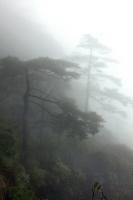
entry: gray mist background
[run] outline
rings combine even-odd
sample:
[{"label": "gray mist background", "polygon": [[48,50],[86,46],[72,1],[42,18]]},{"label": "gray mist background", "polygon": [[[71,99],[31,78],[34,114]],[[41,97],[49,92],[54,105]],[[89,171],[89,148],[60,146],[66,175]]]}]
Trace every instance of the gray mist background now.
[{"label": "gray mist background", "polygon": [[[70,0],[67,1],[63,0],[11,0],[0,0],[0,57],[9,56],[7,55],[15,56],[23,60],[31,59],[40,56],[48,56],[54,58],[64,58],[70,55],[74,52],[83,52],[75,47],[79,42],[83,33],[88,33],[97,38],[102,43],[111,48],[113,52],[110,56],[118,60],[120,64],[112,66],[106,70],[106,74],[111,74],[118,78],[122,79],[123,87],[119,88],[119,92],[124,93],[125,95],[133,97],[132,89],[133,87],[133,80],[132,76],[133,72],[132,47],[133,47],[132,26],[131,20],[133,16],[131,9],[132,0],[123,1],[117,0],[117,2],[113,0],[112,1],[98,0]],[[133,145],[133,107],[121,108],[128,113],[128,118],[124,119],[118,115],[110,114],[101,110],[92,102],[92,108],[99,114],[103,115],[106,121],[105,125],[112,133],[118,142],[125,143],[132,147]],[[85,85],[85,80],[81,79],[77,81],[73,81],[73,90],[68,92],[70,96],[75,97],[78,105],[82,110],[85,101],[84,92],[82,96],[77,85]]]}]

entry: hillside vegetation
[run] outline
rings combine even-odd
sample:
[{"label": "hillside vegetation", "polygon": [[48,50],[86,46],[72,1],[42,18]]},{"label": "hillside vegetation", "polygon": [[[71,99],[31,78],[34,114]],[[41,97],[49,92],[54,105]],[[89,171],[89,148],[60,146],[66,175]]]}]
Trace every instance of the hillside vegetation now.
[{"label": "hillside vegetation", "polygon": [[[102,128],[105,122],[102,117],[95,112],[83,112],[77,107],[74,99],[67,98],[64,91],[70,87],[72,78],[77,79],[80,75],[75,71],[79,66],[75,63],[62,60],[55,60],[48,58],[40,58],[31,60],[24,62],[14,57],[1,58],[0,79],[0,199],[9,200],[34,200],[46,198],[50,200],[54,200],[58,199],[63,200],[72,199],[70,200],[92,199],[92,188],[95,182],[99,182],[105,195],[109,198],[114,198],[122,200],[131,200],[133,196],[133,180],[132,176],[133,166],[133,151],[125,145],[113,143],[114,139],[110,132],[106,129]],[[94,199],[100,199],[98,192]],[[102,134],[97,134],[101,131]]]}]

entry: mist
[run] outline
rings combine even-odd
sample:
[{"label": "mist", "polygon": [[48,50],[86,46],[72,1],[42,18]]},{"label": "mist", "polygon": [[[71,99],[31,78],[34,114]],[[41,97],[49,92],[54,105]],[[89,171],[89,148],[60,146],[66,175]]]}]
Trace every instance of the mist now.
[{"label": "mist", "polygon": [[[60,5],[56,12],[50,6],[53,2],[41,1],[18,1],[14,0],[11,2],[7,0],[0,2],[0,20],[1,30],[0,39],[1,43],[0,48],[0,53],[1,57],[5,57],[9,55],[17,57],[21,59],[26,60],[41,56],[47,56],[53,58],[65,58],[76,52],[83,54],[89,53],[78,48],[77,46],[82,36],[88,30],[90,34],[94,34],[98,39],[112,49],[111,57],[118,60],[120,63],[116,65],[112,65],[106,69],[106,74],[114,75],[115,77],[120,78],[122,82],[122,87],[118,90],[128,96],[132,96],[132,89],[131,62],[129,57],[131,53],[130,49],[132,44],[131,38],[130,41],[130,46],[127,47],[125,42],[126,34],[130,27],[126,26],[125,37],[123,32],[125,23],[115,30],[116,35],[111,35],[113,30],[110,30],[110,37],[108,37],[108,32],[105,34],[105,27],[111,27],[115,29],[117,24],[122,22],[122,19],[116,19],[121,21],[116,22],[113,16],[109,23],[101,24],[101,31],[98,35],[95,31],[97,23],[96,18],[93,18],[94,22],[92,21],[85,30],[85,27],[90,20],[85,18],[87,10],[82,4],[81,11],[85,11],[84,15],[78,16],[79,9],[80,4],[73,1],[71,6],[69,4],[64,4],[59,1],[58,0],[57,5]],[[105,126],[111,131],[120,142],[123,142],[132,147],[133,135],[133,125],[132,121],[133,117],[133,113],[132,108],[128,107],[124,108],[128,115],[127,119],[123,119],[117,115],[113,114],[109,114],[105,111],[99,110],[98,106],[94,106],[94,108],[99,114],[103,115],[106,120]],[[72,97],[76,97],[77,104],[82,110],[84,107],[85,100],[84,98],[85,94],[82,90],[82,99],[79,94],[78,88],[74,87],[75,84],[84,85],[84,91],[86,82],[83,76],[84,82],[80,79],[73,83],[73,91],[69,92]],[[123,45],[119,44],[115,47],[112,46],[115,40]],[[73,18],[67,16],[67,11]],[[91,5],[94,8],[96,1]],[[103,23],[103,14],[100,22]],[[85,24],[81,26],[83,19]],[[89,17],[93,14],[90,12],[88,16]],[[52,6],[56,6],[54,2]],[[81,18],[82,21],[77,22]],[[85,5],[88,5],[85,0]],[[127,10],[129,5],[127,5],[126,10]],[[92,108],[94,103],[91,103]],[[101,5],[101,12],[103,8]],[[109,5],[108,7],[105,9],[109,9]],[[97,15],[94,17],[98,17],[98,13]],[[82,29],[79,29],[80,25]],[[127,58],[123,60],[125,56]],[[74,10],[74,5],[76,9]],[[45,7],[46,4],[47,10]],[[94,26],[91,24],[94,23]]]},{"label": "mist", "polygon": [[[119,191],[119,183],[127,189],[132,180],[129,176],[125,182],[127,174],[131,173],[133,157],[133,95],[132,91],[133,83],[132,75],[133,71],[132,64],[133,66],[132,53],[133,41],[131,27],[131,20],[133,16],[131,8],[131,1],[124,2],[111,0],[110,2],[96,0],[70,1],[59,0],[55,1],[51,0],[0,0],[0,7],[0,113],[0,158],[2,162],[0,169],[6,169],[10,172],[12,170],[14,174],[9,180],[16,186],[19,185],[25,188],[30,188],[31,191],[35,190],[35,196],[42,199],[46,196],[50,200],[55,198],[65,200],[69,198],[73,200],[83,196],[91,198],[88,188],[92,190],[92,184],[96,181],[100,181],[107,196],[112,197],[117,196],[118,192],[118,198],[127,198],[128,191],[121,195]],[[102,48],[110,52],[105,54],[100,52]],[[25,179],[23,184],[21,183],[21,172]],[[93,41],[82,43],[83,39],[87,41],[87,37]],[[2,177],[6,176],[6,172],[2,170]],[[4,184],[12,188],[12,185],[5,182]],[[3,145],[9,142],[9,148]],[[8,160],[12,161],[7,166]],[[131,189],[129,199],[132,195]],[[2,134],[7,134],[7,138]],[[87,100],[87,91],[89,91]],[[94,45],[102,45],[98,47]]]},{"label": "mist", "polygon": [[14,0],[11,2],[7,0],[5,1],[1,1],[0,4],[0,22],[1,30],[0,39],[1,43],[0,52],[1,57],[8,56],[8,55],[17,57],[24,60],[31,59],[40,56],[58,57],[62,57],[63,53],[63,48],[62,48],[60,43],[56,41],[56,38],[54,38],[52,33],[48,29],[46,25],[36,21],[37,12],[33,9],[32,4],[30,5],[30,0],[28,4],[26,1],[14,1]]},{"label": "mist", "polygon": [[[45,16],[45,13],[39,13],[39,6],[46,11],[43,7],[46,3],[48,10],[53,2],[50,2],[48,5],[47,1],[42,2],[30,1],[18,1],[14,0],[12,3],[7,0],[5,1],[1,1],[0,12],[1,35],[0,36],[1,41],[0,52],[1,57],[11,56],[15,56],[21,59],[26,60],[34,58],[40,56],[47,56],[53,58],[65,58],[71,55],[76,52],[87,55],[88,52],[78,48],[77,47],[83,34],[85,34],[81,28],[78,34],[78,19],[79,3],[73,2],[72,4],[68,3],[66,9],[65,8],[66,4],[61,3],[58,9],[60,13],[55,13],[51,14],[47,11]],[[133,125],[132,120],[133,116],[133,112],[132,108],[125,107],[124,109],[128,114],[127,119],[123,119],[117,115],[109,113],[99,109],[97,105],[93,106],[94,100],[91,104],[92,108],[94,107],[99,114],[103,115],[106,120],[106,128],[109,128],[111,131],[119,141],[128,145],[132,148],[133,134],[132,135]],[[130,56],[130,52],[123,52],[126,56],[127,57],[126,61],[122,59],[125,55],[120,57],[120,53],[119,49],[123,49],[127,48],[127,47],[124,47],[125,43],[123,43],[123,46],[117,45],[112,51],[110,57],[117,59],[120,63],[116,65],[108,67],[105,73],[111,74],[118,78],[120,78],[122,82],[122,87],[118,88],[120,92],[132,97],[132,76],[130,79],[131,71],[131,62],[127,56]],[[77,81],[73,82],[73,90],[69,92],[70,96],[76,99],[78,106],[83,110],[84,110],[86,83],[85,79],[82,75],[82,79]],[[101,31],[99,35],[95,33],[93,34],[102,42],[110,47],[113,47],[110,42],[110,38],[107,39],[107,34],[105,34],[104,30],[102,35]],[[74,17],[71,23],[70,20],[70,16],[69,17],[67,22],[66,15],[67,11],[70,7],[70,14],[71,14],[74,5],[76,5],[75,15],[77,16],[76,22]],[[116,35],[120,38],[118,34],[124,27],[125,23],[118,29],[117,27]],[[116,26],[114,19],[111,20],[111,26]],[[90,34],[94,33],[94,28],[91,23],[90,25],[92,28]],[[122,43],[124,38],[126,38],[126,33],[125,36],[121,35]],[[83,91],[79,91],[80,84],[85,86],[80,89]],[[70,24],[72,30],[67,29],[70,27],[66,23],[70,23]],[[82,5],[81,10],[84,9],[86,14],[86,9]],[[94,19],[94,25],[96,25],[96,19]],[[80,96],[80,92],[82,92],[82,99]],[[88,23],[86,18],[84,23]],[[92,3],[92,7],[94,6],[96,2],[94,2],[94,5]],[[82,15],[81,17],[82,21],[84,19]],[[122,128],[118,131],[116,131],[120,127]],[[51,12],[53,12],[53,8],[51,8]],[[60,20],[58,24],[56,20]],[[82,23],[79,20],[79,25]],[[103,30],[106,27],[102,26]],[[128,49],[130,50],[131,43]],[[53,21],[55,15],[55,22]],[[107,22],[106,25],[110,26]],[[78,88],[75,87],[79,84]],[[74,31],[71,34],[70,31]],[[119,21],[121,24],[122,20]],[[128,31],[128,26],[126,31]],[[84,79],[84,82],[81,81]],[[102,5],[101,8],[102,11]]]}]

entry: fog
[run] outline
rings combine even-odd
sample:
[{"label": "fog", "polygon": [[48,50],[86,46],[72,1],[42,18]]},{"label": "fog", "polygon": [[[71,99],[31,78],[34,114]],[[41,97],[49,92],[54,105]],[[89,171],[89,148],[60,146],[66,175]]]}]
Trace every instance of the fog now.
[{"label": "fog", "polygon": [[133,67],[132,53],[133,41],[132,20],[133,16],[132,11],[132,0],[125,1],[115,0],[110,1],[100,0],[0,0],[0,180],[1,184],[0,191],[0,199],[13,199],[17,200],[36,199],[54,200],[59,199],[63,200],[92,199],[114,199],[129,200],[133,199],[133,191],[132,187],[133,163],[133,95],[132,91],[133,85]]},{"label": "fog", "polygon": [[58,57],[62,56],[63,52],[63,50],[61,46],[52,35],[48,29],[45,24],[40,23],[36,21],[37,12],[36,11],[33,7],[32,5],[33,3],[29,1],[29,3],[26,1],[12,1],[5,0],[7,1],[1,1],[0,4],[0,22],[1,30],[0,39],[1,43],[0,52],[1,57],[3,56],[7,56],[9,55],[18,57],[21,59],[25,60],[33,58],[40,56],[45,56]]},{"label": "fog", "polygon": [[[65,58],[76,52],[84,53],[84,51],[76,48],[83,34],[88,33],[97,38],[99,42],[106,45],[112,49],[112,53],[108,56],[118,60],[120,64],[115,64],[109,67],[106,71],[106,73],[121,79],[123,86],[119,88],[119,92],[127,96],[133,97],[132,89],[133,83],[132,75],[133,71],[132,49],[133,45],[133,40],[131,26],[131,20],[133,16],[131,8],[131,0],[123,1],[118,0],[117,2],[114,0],[110,1],[100,0],[102,1],[94,0],[84,0],[80,1],[72,0],[71,1],[57,0],[56,1],[48,0],[1,0],[0,3],[0,57],[11,56],[15,56],[23,60],[26,60],[40,56],[47,56],[53,58]],[[120,107],[128,113],[128,117],[126,119],[116,114],[110,114],[107,112],[100,109],[99,106],[91,101],[90,104],[92,110],[103,116],[106,122],[105,127],[109,129],[118,142],[125,143],[132,148],[133,144],[133,107]],[[76,99],[78,106],[82,109],[84,109],[85,100],[84,93],[86,81],[85,76],[80,79],[72,82],[72,90],[67,93],[72,97]],[[107,87],[115,87],[110,83],[102,83]],[[84,89],[80,92],[78,85],[83,85]],[[117,106],[119,105],[115,102],[113,102]]]}]

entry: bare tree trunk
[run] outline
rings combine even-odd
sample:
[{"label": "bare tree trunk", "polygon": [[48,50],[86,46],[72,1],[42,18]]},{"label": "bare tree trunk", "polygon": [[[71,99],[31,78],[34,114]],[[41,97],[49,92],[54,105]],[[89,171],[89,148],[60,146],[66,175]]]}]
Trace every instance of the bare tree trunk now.
[{"label": "bare tree trunk", "polygon": [[30,91],[30,84],[28,72],[30,70],[26,69],[25,68],[25,72],[26,86],[26,91],[24,95],[24,106],[22,120],[22,126],[23,142],[23,148],[24,152],[27,152],[28,142],[28,136],[29,134],[27,124],[28,118],[29,104],[28,99]]},{"label": "bare tree trunk", "polygon": [[90,72],[91,68],[92,54],[92,46],[90,49],[90,56],[88,68],[88,75],[87,84],[86,93],[85,106],[85,112],[88,112],[89,110],[89,102],[90,88]]}]

